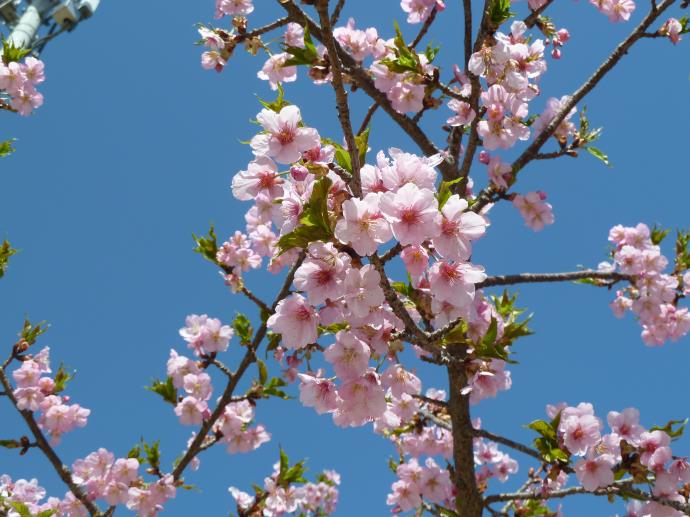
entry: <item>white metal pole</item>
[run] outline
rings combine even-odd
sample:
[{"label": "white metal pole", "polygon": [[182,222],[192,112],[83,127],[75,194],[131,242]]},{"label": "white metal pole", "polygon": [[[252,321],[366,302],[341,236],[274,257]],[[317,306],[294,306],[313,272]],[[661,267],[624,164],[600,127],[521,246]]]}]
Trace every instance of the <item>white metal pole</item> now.
[{"label": "white metal pole", "polygon": [[19,48],[29,48],[31,45],[37,33],[41,23],[41,15],[38,8],[33,5],[29,5],[24,12],[16,25],[13,29],[9,37],[9,43]]}]

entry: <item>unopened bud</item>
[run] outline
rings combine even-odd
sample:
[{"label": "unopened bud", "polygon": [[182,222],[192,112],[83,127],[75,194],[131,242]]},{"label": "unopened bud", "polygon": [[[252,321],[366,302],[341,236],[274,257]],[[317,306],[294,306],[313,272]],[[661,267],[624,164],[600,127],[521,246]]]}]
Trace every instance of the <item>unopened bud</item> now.
[{"label": "unopened bud", "polygon": [[479,162],[488,165],[490,161],[490,157],[489,153],[483,150],[479,153]]},{"label": "unopened bud", "polygon": [[307,177],[309,173],[308,169],[303,166],[294,166],[290,168],[290,173],[292,177],[295,181],[304,181]]}]

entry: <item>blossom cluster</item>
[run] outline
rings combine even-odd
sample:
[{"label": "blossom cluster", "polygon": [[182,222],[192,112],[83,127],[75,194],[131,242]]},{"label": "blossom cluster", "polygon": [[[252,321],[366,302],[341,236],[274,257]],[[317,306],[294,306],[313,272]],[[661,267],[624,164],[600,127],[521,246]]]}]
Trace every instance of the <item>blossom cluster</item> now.
[{"label": "blossom cluster", "polygon": [[48,375],[53,372],[50,367],[49,348],[45,347],[38,353],[22,361],[20,366],[11,373],[17,387],[13,392],[18,409],[39,412],[38,424],[52,439],[52,443],[58,443],[63,435],[79,427],[85,427],[91,411],[82,407],[78,404],[69,404],[70,397],[57,394],[65,387],[60,385],[60,381],[56,382],[57,377],[66,375],[63,371],[59,371],[55,378]]},{"label": "blossom cluster", "polygon": [[[183,425],[198,425],[210,417],[211,413],[208,404],[213,392],[211,376],[205,371],[204,363],[195,361],[179,354],[172,349],[167,364],[167,373],[174,388],[184,392],[184,396],[179,397],[175,407],[175,413]],[[226,404],[223,414],[214,425],[214,431],[218,437],[222,437],[219,441],[226,444],[229,453],[248,452],[257,448],[271,439],[263,425],[250,426],[254,419],[254,408],[247,399]],[[203,315],[191,315],[186,318],[186,326],[180,329],[180,334],[197,356],[207,357],[226,350],[234,333],[230,326],[222,325],[220,320]]]},{"label": "blossom cluster", "polygon": [[33,110],[38,108],[43,104],[44,100],[43,95],[37,91],[36,86],[45,81],[44,63],[40,60],[32,56],[27,56],[23,62],[11,61],[5,64],[0,61],[0,94],[2,90],[10,97],[10,106],[22,116],[28,116]]},{"label": "blossom cluster", "polygon": [[[547,406],[547,413],[551,419],[560,414],[560,422],[558,426],[558,437],[561,448],[573,455],[582,457],[573,465],[577,479],[586,490],[593,491],[613,484],[618,471],[644,476],[652,486],[652,494],[658,498],[685,503],[685,497],[678,492],[679,486],[690,482],[690,465],[686,458],[674,456],[671,447],[670,428],[647,430],[639,424],[639,411],[634,408],[628,408],[621,412],[610,411],[606,417],[611,432],[604,434],[602,421],[596,416],[592,404],[582,403],[575,407],[562,403],[555,406]],[[640,514],[653,517],[680,516],[684,514],[653,501],[646,502]],[[551,485],[548,489],[555,489],[559,487]]]},{"label": "blossom cluster", "polygon": [[615,246],[612,254],[613,262],[600,265],[604,270],[616,271],[633,277],[632,285],[616,292],[616,297],[611,306],[616,316],[622,317],[628,309],[637,316],[642,327],[642,339],[648,346],[659,346],[668,340],[675,341],[690,332],[690,313],[686,307],[678,307],[678,299],[690,293],[690,273],[677,270],[670,274],[664,273],[669,261],[661,252],[660,246],[652,242],[652,233],[647,225],[641,223],[634,227],[614,226],[609,233],[609,241]]},{"label": "blossom cluster", "polygon": [[334,471],[325,471],[318,476],[317,482],[305,482],[301,484],[282,482],[280,465],[276,464],[272,475],[264,478],[263,492],[260,499],[234,487],[230,487],[229,491],[236,503],[238,508],[243,511],[260,507],[260,513],[252,513],[252,515],[261,515],[265,517],[276,517],[290,514],[319,517],[332,514],[335,510],[338,502],[339,492],[337,487],[340,483],[340,475]]},{"label": "blossom cluster", "polygon": [[[135,458],[115,458],[114,454],[102,448],[82,459],[76,460],[72,467],[74,481],[83,488],[90,500],[104,499],[108,505],[124,505],[141,517],[155,517],[162,509],[166,501],[175,497],[176,490],[172,475],[161,476],[156,482],[146,483],[140,476],[138,472],[141,463]],[[82,513],[67,513],[71,517],[79,517],[88,515],[86,511],[82,506]]]},{"label": "blossom cluster", "polygon": [[[438,409],[433,400],[445,405],[445,391],[430,389],[426,393],[427,403],[407,396],[401,399],[392,409],[400,418],[395,427],[385,430],[379,425],[379,431],[383,431],[397,447],[406,460],[399,463],[396,468],[397,480],[393,483],[386,502],[393,507],[393,513],[404,512],[421,508],[423,501],[451,508],[454,507],[455,494],[448,469],[440,467],[434,457],[439,457],[445,460],[451,459],[453,451],[452,435],[446,427],[440,427],[435,420],[429,420],[428,415],[435,413]],[[473,441],[477,482],[484,487],[492,477],[504,483],[510,475],[517,473],[519,464],[507,454],[499,449],[497,443],[477,437]],[[473,422],[474,429],[480,429],[481,423],[478,419]],[[423,456],[427,456],[423,464],[420,463]]]}]

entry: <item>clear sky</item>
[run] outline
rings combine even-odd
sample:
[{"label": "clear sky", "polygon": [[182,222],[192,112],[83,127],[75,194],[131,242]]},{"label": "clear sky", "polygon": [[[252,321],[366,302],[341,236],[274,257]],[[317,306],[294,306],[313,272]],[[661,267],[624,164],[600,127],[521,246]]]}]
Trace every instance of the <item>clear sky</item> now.
[{"label": "clear sky", "polygon": [[[104,2],[94,18],[48,46],[43,56],[46,62],[45,105],[31,118],[3,115],[2,138],[18,137],[16,154],[0,162],[0,235],[22,250],[0,284],[0,350],[8,352],[25,316],[53,324],[41,342],[51,346],[55,365],[61,361],[79,372],[68,389],[73,400],[93,410],[87,429],[68,434],[58,450],[68,464],[101,446],[123,456],[140,437],[160,440],[167,465],[181,453],[192,428],[180,426],[170,407],[142,388],[154,377],[163,377],[169,348],[185,349],[177,333],[188,313],[205,313],[229,321],[237,310],[257,316],[245,299],[231,295],[212,266],[193,253],[191,234],[205,232],[213,222],[223,238],[242,226],[246,205],[233,199],[229,187],[232,176],[252,158],[247,146],[240,144],[256,131],[250,121],[260,108],[254,96],[273,97],[267,84],[254,78],[264,58],[253,59],[240,50],[222,75],[201,70],[194,23],[213,21],[213,1],[178,2],[121,0]],[[594,266],[606,256],[608,229],[615,224],[658,223],[668,227],[688,227],[690,116],[687,41],[674,48],[667,40],[643,40],[586,100],[591,123],[606,127],[599,145],[615,165],[610,170],[589,155],[541,163],[524,171],[517,186],[519,191],[545,190],[555,210],[556,224],[537,234],[528,229],[511,206],[496,206],[488,234],[476,247],[474,261],[485,265],[490,274],[574,270],[579,265]],[[690,415],[689,339],[654,350],[643,346],[635,320],[616,320],[607,307],[614,293],[574,284],[520,287],[521,303],[533,312],[536,334],[517,343],[512,390],[473,409],[489,430],[525,441],[532,439],[523,425],[544,415],[545,403],[592,401],[599,415],[635,405],[646,427]],[[256,417],[273,435],[273,440],[250,455],[228,456],[221,448],[202,454],[202,469],[187,478],[201,490],[178,494],[165,515],[183,517],[201,510],[206,517],[227,516],[232,502],[226,488],[232,484],[247,490],[270,472],[281,444],[293,459],[307,457],[312,471],[333,467],[343,475],[339,516],[377,516],[389,513],[384,499],[394,478],[385,463],[395,450],[368,428],[340,429],[294,401],[260,403]],[[648,2],[640,1],[632,23],[613,25],[586,2],[562,1],[551,11],[557,25],[569,28],[572,38],[542,81],[543,96],[531,105],[539,111],[548,97],[573,92],[641,18]],[[312,85],[303,79],[287,88],[287,96],[301,107],[305,120],[324,135],[341,139],[331,89]],[[11,451],[0,451],[0,470],[16,477],[37,477],[51,494],[62,496],[65,491],[42,457],[34,450],[21,459]],[[390,37],[393,18],[405,25],[398,1],[349,0],[346,15],[355,14],[359,26],[377,26]],[[460,2],[450,1],[433,34],[445,65],[462,59]],[[392,146],[415,152],[415,145],[378,112],[370,141],[373,151]],[[623,508],[584,496],[570,501],[568,515],[611,515]],[[278,280],[260,271],[246,274],[246,282],[260,296],[270,299]],[[24,433],[16,416],[1,399],[0,439]],[[250,22],[257,25],[283,14],[274,2],[259,0]],[[445,385],[442,372],[423,369],[425,387]],[[360,121],[367,101],[358,93],[354,103],[355,121]],[[690,440],[681,440],[673,450],[690,455]],[[443,109],[429,117],[430,129],[448,113]],[[529,463],[516,455],[524,475]],[[238,355],[230,352],[226,362],[232,364]],[[490,491],[513,487],[493,485]]]}]

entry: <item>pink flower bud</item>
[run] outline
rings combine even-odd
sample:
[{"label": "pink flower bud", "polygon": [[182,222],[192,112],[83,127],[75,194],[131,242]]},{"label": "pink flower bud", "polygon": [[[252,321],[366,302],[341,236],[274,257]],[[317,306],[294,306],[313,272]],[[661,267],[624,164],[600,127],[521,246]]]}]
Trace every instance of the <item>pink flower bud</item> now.
[{"label": "pink flower bud", "polygon": [[560,59],[561,57],[561,53],[560,49],[556,48],[554,48],[551,53],[551,56],[555,59]]},{"label": "pink flower bud", "polygon": [[567,42],[570,38],[570,35],[567,29],[563,28],[564,29],[560,29],[557,33],[557,36],[560,42],[563,43]]},{"label": "pink flower bud", "polygon": [[479,153],[479,162],[488,165],[490,161],[490,157],[489,153],[483,150]]},{"label": "pink flower bud", "polygon": [[304,181],[309,173],[307,168],[303,166],[293,166],[290,170],[290,174],[295,181]]}]

